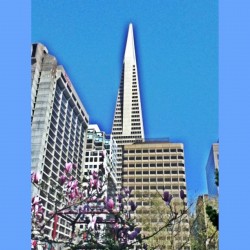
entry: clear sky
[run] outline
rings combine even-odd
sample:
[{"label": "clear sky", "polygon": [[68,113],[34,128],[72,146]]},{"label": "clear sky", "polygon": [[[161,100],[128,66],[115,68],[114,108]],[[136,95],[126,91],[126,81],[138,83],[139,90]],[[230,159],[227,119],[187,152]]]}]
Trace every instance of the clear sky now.
[{"label": "clear sky", "polygon": [[149,1],[87,0],[62,1],[46,0],[32,0],[32,43],[39,42],[45,45],[51,54],[57,58],[59,64],[63,65],[86,109],[90,116],[90,123],[96,123],[108,134],[111,130],[115,105],[120,79],[127,32],[129,23],[133,23],[140,89],[141,95],[145,137],[150,138],[169,137],[171,142],[183,142],[185,147],[186,173],[188,195],[189,201],[198,195],[207,192],[205,168],[211,145],[219,139],[218,133],[218,0],[181,0]]}]

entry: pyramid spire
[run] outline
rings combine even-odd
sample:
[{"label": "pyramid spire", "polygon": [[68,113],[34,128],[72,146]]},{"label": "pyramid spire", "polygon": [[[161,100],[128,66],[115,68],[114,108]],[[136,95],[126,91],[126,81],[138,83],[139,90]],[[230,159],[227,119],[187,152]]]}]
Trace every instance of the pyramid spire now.
[{"label": "pyramid spire", "polygon": [[123,65],[122,74],[119,88],[117,98],[115,110],[112,131],[112,135],[116,142],[118,147],[117,154],[117,187],[120,191],[122,180],[122,145],[132,144],[137,141],[144,141],[144,132],[141,106],[139,84],[136,59],[134,41],[133,26],[130,22],[129,26],[126,45],[125,49]]},{"label": "pyramid spire", "polygon": [[129,27],[128,32],[126,45],[124,57],[124,61],[128,59],[131,60],[131,59],[136,60],[135,51],[134,41],[133,26],[131,22],[129,25]]}]

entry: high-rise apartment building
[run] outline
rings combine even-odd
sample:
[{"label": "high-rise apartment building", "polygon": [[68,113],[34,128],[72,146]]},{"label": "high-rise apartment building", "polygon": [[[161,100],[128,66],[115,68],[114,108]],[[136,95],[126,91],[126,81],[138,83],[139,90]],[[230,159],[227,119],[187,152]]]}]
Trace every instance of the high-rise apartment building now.
[{"label": "high-rise apartment building", "polygon": [[215,173],[218,169],[219,171],[219,143],[214,143],[211,148],[208,159],[206,167],[207,183],[208,191],[208,195],[213,196],[217,196],[218,194],[218,188],[215,183]]},{"label": "high-rise apartment building", "polygon": [[[58,190],[53,189],[53,186],[57,184],[58,177],[62,174],[66,163],[71,162],[76,165],[76,169],[72,169],[72,176],[79,181],[82,174],[82,166],[84,163],[84,153],[86,145],[86,134],[89,121],[89,117],[73,86],[63,67],[58,65],[55,57],[49,54],[45,46],[41,44],[33,44],[31,53],[32,73],[32,105],[31,123],[32,131],[31,143],[32,149],[32,160],[31,164],[32,172],[40,172],[42,178],[41,183],[45,192],[41,192],[33,188],[32,191],[32,196],[39,195],[45,208],[45,216],[47,217],[49,212],[55,210],[55,202],[50,200],[47,194],[57,201]],[[59,217],[57,233],[58,238],[70,236],[70,229],[67,221]],[[45,226],[45,235],[51,238],[52,225],[52,221]]]},{"label": "high-rise apartment building", "polygon": [[118,189],[122,188],[121,187],[122,159],[122,145],[131,144],[137,141],[143,141],[144,137],[144,130],[143,125],[141,105],[140,96],[139,84],[136,59],[134,42],[133,27],[130,23],[129,27],[125,51],[124,57],[122,74],[116,104],[114,117],[112,130],[112,134],[117,143],[118,147],[117,164],[117,179]]},{"label": "high-rise apartment building", "polygon": [[[124,187],[128,187],[132,191],[131,195],[133,199],[138,207],[136,211],[137,215],[136,218],[137,222],[142,222],[142,226],[146,224],[143,222],[143,218],[150,219],[150,223],[156,223],[162,226],[162,214],[157,215],[157,211],[151,212],[150,197],[152,198],[156,196],[159,200],[159,194],[163,195],[163,191],[169,191],[173,196],[173,200],[176,199],[181,205],[180,194],[180,190],[184,190],[186,195],[185,159],[184,161],[184,146],[180,143],[172,143],[168,141],[155,141],[151,141],[139,142],[132,145],[123,145],[123,169],[122,182]],[[181,225],[175,233],[176,236],[170,239],[171,234],[165,231],[156,244],[161,244],[161,249],[179,249],[178,246],[181,246],[184,242],[188,243],[181,249],[189,249],[188,236],[189,238],[189,227],[187,215],[184,215],[182,219]],[[164,202],[160,199],[159,206],[166,207]],[[186,197],[184,202],[187,202]],[[171,247],[171,241],[173,245]]]}]

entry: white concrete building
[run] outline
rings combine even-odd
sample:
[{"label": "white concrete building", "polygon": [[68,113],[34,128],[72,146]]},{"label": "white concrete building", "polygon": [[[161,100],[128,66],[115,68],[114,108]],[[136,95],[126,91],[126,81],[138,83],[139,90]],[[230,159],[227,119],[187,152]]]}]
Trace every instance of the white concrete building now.
[{"label": "white concrete building", "polygon": [[[89,121],[89,117],[70,80],[63,67],[58,65],[55,57],[48,54],[47,48],[41,44],[33,44],[31,53],[32,73],[32,99],[31,129],[32,133],[31,140],[32,156],[31,168],[33,172],[40,172],[42,177],[41,183],[45,192],[40,192],[32,187],[32,196],[39,195],[45,208],[45,214],[47,218],[49,212],[55,210],[55,203],[52,199],[58,200],[57,198],[58,190],[55,191],[52,186],[57,184],[58,178],[63,172],[66,163],[71,162],[78,166],[72,172],[72,176],[79,181],[82,174],[82,165],[84,165],[84,155],[86,144],[86,134]],[[58,222],[57,235],[58,238],[70,235],[70,229],[68,223],[61,217]],[[51,238],[52,225],[52,221],[45,227],[45,234]],[[51,198],[47,197],[49,193]]]},{"label": "white concrete building", "polygon": [[107,186],[105,187],[107,191],[105,195],[114,197],[116,192],[117,180],[117,145],[115,141],[111,136],[107,135],[102,130],[101,132],[97,124],[93,125],[89,125],[87,133],[87,143],[85,157],[84,175],[88,176],[89,171],[93,172],[94,171],[98,172],[101,165],[105,172],[104,178],[107,179]]}]

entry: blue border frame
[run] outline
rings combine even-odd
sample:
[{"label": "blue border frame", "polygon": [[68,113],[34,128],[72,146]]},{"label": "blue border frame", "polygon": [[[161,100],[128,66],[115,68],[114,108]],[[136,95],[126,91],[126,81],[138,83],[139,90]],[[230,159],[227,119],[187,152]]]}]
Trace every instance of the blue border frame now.
[{"label": "blue border frame", "polygon": [[1,74],[1,126],[1,174],[0,189],[2,195],[0,209],[1,233],[0,249],[30,249],[30,149],[30,36],[30,32],[31,22],[30,17],[31,9],[29,0],[16,1],[10,0],[1,1],[0,16],[1,52],[0,62]]},{"label": "blue border frame", "polygon": [[[220,82],[220,177],[220,249],[249,249],[249,234],[250,216],[248,216],[248,198],[247,193],[250,174],[250,169],[248,160],[250,136],[250,32],[249,24],[250,20],[249,10],[250,6],[249,0],[239,0],[235,1],[219,0],[220,36],[220,74],[219,78]],[[31,22],[30,18],[31,4],[30,0],[16,1],[7,0],[1,3],[0,18],[1,42],[2,55],[0,60],[1,74],[1,157],[1,180],[0,185],[3,197],[0,208],[0,219],[2,223],[1,238],[1,249],[30,249],[30,57],[30,32]]]},{"label": "blue border frame", "polygon": [[250,25],[250,17],[249,13],[250,7],[250,0],[244,0],[230,1],[226,0],[219,0],[219,32],[220,36],[219,51],[219,116],[220,152],[220,249],[224,250],[233,249],[250,249],[249,238],[249,231],[250,219],[248,206],[249,202],[247,194],[250,175],[250,169],[248,159],[250,152],[249,148],[250,140]]}]

